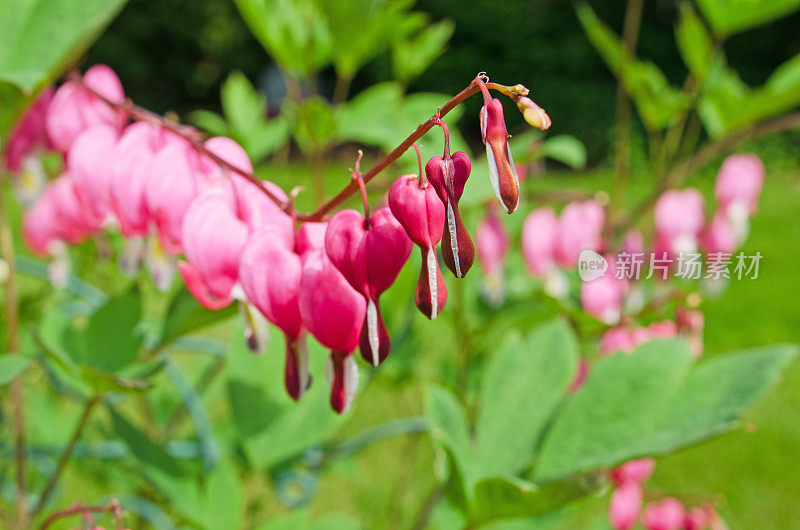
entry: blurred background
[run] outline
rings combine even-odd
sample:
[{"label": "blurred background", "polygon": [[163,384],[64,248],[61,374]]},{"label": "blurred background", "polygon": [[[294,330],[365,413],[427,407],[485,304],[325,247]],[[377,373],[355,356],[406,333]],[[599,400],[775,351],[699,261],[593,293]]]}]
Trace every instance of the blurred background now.
[{"label": "blurred background", "polygon": [[[382,44],[355,67],[323,61],[318,68],[305,69],[314,47],[301,39],[296,52],[278,58],[267,50],[275,28],[256,31],[234,2],[219,0],[130,0],[87,52],[83,65],[106,63],[118,73],[127,94],[135,103],[163,114],[170,112],[212,134],[229,134],[243,144],[257,164],[257,173],[289,190],[298,184],[330,193],[345,184],[357,147],[367,144],[369,160],[409,134],[418,123],[483,70],[497,83],[523,83],[553,120],[547,138],[563,138],[545,149],[538,133],[529,137],[519,113],[506,111],[509,132],[536,145],[518,158],[528,165],[535,190],[570,189],[613,192],[617,79],[587,34],[589,14],[579,20],[574,4],[560,0],[423,0],[405,5],[420,16],[408,23],[415,28],[433,28],[430,60],[416,69],[404,65],[402,49]],[[244,449],[256,472],[241,480],[250,511],[262,518],[285,515],[296,507],[315,518],[332,512],[371,528],[412,528],[436,489],[433,449],[422,432],[364,443],[351,457],[325,460],[325,474],[308,472],[319,467],[313,451],[286,465],[287,451],[262,435]],[[746,421],[734,432],[660,459],[650,487],[689,499],[714,502],[731,528],[800,528],[800,476],[796,471],[800,446],[800,365],[794,363],[783,382],[747,415]],[[758,280],[731,282],[722,298],[704,300],[706,358],[736,348],[783,342],[800,342],[800,281],[797,274],[800,251],[800,128],[738,144],[735,151],[758,153],[766,167],[766,184],[744,251],[764,255]],[[327,435],[326,448],[389,420],[422,415],[424,386],[457,379],[459,366],[450,322],[404,321],[411,305],[405,298],[417,274],[408,266],[384,304],[404,309],[387,312],[394,343],[391,361],[367,378],[353,411],[333,429],[326,416],[315,443]],[[800,4],[780,2],[789,6],[779,16],[726,35],[723,54],[742,82],[751,87],[763,86],[777,69],[800,54]],[[635,55],[658,66],[669,85],[680,88],[690,72],[674,37],[683,4],[672,0],[646,0]],[[585,499],[549,518],[498,523],[492,528],[607,528],[608,497]],[[656,177],[651,149],[652,128],[633,112],[628,203],[647,195]],[[86,500],[103,495],[111,484],[123,483],[136,469],[120,467],[108,478],[95,461],[68,478],[65,489]],[[209,384],[203,397],[221,440],[234,439],[226,397],[237,390],[219,379]],[[483,149],[477,120],[481,103],[475,97],[454,114],[454,143],[476,153]],[[592,11],[617,35],[623,34],[624,1],[591,0]],[[711,197],[721,155],[682,182]],[[376,198],[402,169],[416,168],[416,160],[409,154],[371,189]],[[696,139],[707,140],[730,132],[726,121],[716,129],[705,113],[703,125],[695,124]],[[394,89],[405,98],[407,119],[400,123],[380,102],[392,100]],[[216,361],[187,359],[180,363],[199,382]],[[152,394],[163,423],[176,399],[164,390]],[[226,369],[237,374],[261,373],[263,361],[248,361]],[[507,221],[511,232],[516,234],[534,199]],[[233,411],[234,420],[260,433],[265,425],[249,425],[248,408]],[[527,278],[520,256],[509,262],[509,277]],[[477,281],[454,294],[454,306],[478,292]],[[247,407],[267,406],[245,388],[237,395]],[[424,138],[425,157],[441,152],[440,138]],[[798,88],[800,72],[796,60],[782,82]],[[275,332],[268,357],[280,358],[280,340]],[[474,302],[467,310],[483,315],[491,311],[484,302]],[[446,515],[433,513],[431,526],[448,528]],[[765,111],[763,120],[800,104],[789,97],[780,112]],[[298,204],[307,208],[320,198],[306,191]],[[280,391],[280,370],[271,367],[269,382]],[[228,337],[230,322],[212,328],[212,335]],[[331,110],[346,101],[334,127]],[[489,185],[480,196],[464,200],[482,206]],[[465,215],[472,230],[480,212]],[[420,37],[417,49],[404,52],[419,55],[426,45]],[[61,410],[55,399],[40,410]],[[359,129],[369,120],[379,123],[367,131]],[[34,428],[46,433],[51,426],[46,422]],[[293,439],[274,442],[291,447]],[[193,432],[186,425],[175,433]]]}]

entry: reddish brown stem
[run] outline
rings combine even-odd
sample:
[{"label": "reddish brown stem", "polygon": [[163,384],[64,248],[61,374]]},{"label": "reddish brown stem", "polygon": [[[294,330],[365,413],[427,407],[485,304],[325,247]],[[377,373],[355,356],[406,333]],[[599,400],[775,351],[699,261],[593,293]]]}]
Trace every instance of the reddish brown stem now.
[{"label": "reddish brown stem", "polygon": [[45,530],[51,526],[57,520],[79,514],[85,515],[93,513],[109,513],[113,515],[117,523],[118,529],[123,529],[122,514],[121,508],[117,500],[111,500],[106,506],[96,505],[84,505],[78,502],[68,508],[55,512],[45,519],[38,530]]},{"label": "reddish brown stem", "polygon": [[368,231],[371,226],[371,218],[368,197],[366,187],[360,171],[360,163],[363,156],[363,151],[359,149],[358,152],[358,156],[355,165],[355,170],[350,170],[353,181],[357,184],[361,194],[364,212],[365,223],[365,227]]},{"label": "reddish brown stem", "polygon": [[[146,121],[165,128],[187,139],[195,149],[207,156],[222,167],[238,174],[256,184],[262,192],[285,211],[290,211],[291,205],[288,201],[283,201],[261,185],[261,181],[258,177],[227,162],[204,147],[201,134],[192,128],[177,123],[136,105],[127,98],[121,103],[109,100],[90,87],[84,84],[80,74],[74,72],[69,75],[70,81],[79,85],[112,107],[123,110],[135,120]],[[452,98],[429,119],[420,125],[396,148],[384,157],[372,168],[363,175],[363,184],[367,183],[404,153],[435,125],[435,120],[443,117],[454,108],[473,95],[482,90],[488,93],[488,89],[496,90],[513,99],[529,92],[521,85],[508,86],[496,83],[486,82],[487,76],[481,72],[468,86]],[[298,222],[321,221],[325,216],[359,190],[359,185],[352,180],[345,188],[315,211],[307,214],[297,214],[296,218]]]}]

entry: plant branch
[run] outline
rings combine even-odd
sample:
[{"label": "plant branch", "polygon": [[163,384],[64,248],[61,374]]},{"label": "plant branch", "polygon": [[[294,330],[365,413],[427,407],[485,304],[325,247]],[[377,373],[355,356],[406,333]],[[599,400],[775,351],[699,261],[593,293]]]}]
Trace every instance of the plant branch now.
[{"label": "plant branch", "polygon": [[[291,213],[292,207],[291,201],[284,201],[262,185],[262,179],[231,164],[207,149],[203,144],[203,135],[191,127],[182,125],[172,120],[136,105],[129,98],[120,103],[111,101],[83,82],[79,73],[73,71],[69,76],[69,80],[75,83],[113,108],[123,110],[134,120],[145,121],[164,128],[186,139],[194,149],[208,157],[223,168],[238,174],[257,185],[260,191],[287,213]],[[529,90],[521,85],[508,86],[491,82],[485,82],[485,74],[481,73],[464,89],[452,98],[427,121],[419,126],[396,148],[382,159],[362,177],[365,184],[398,158],[435,125],[435,120],[444,116],[463,101],[485,88],[496,90],[513,99],[527,95]],[[296,214],[296,220],[300,222],[322,221],[326,215],[352,195],[358,191],[358,184],[351,180],[345,188],[315,211],[308,214]]]},{"label": "plant branch", "polygon": [[100,401],[100,395],[95,395],[90,397],[85,406],[82,414],[70,440],[59,458],[56,469],[44,489],[35,507],[32,512],[32,517],[39,513],[49,499],[72,456],[76,446],[88,422],[91,413],[93,409]]},{"label": "plant branch", "polygon": [[111,500],[106,506],[94,505],[84,505],[79,502],[74,504],[70,507],[53,513],[40,526],[39,530],[45,530],[50,527],[53,523],[59,519],[79,514],[102,513],[109,513],[113,515],[116,520],[119,529],[123,529],[121,510],[119,503],[115,500]]},{"label": "plant branch", "polygon": [[[5,183],[0,181],[0,251],[8,269],[5,285],[6,322],[7,338],[6,351],[10,354],[19,355],[19,301],[16,288],[15,268],[15,257],[13,236],[5,204]],[[11,382],[12,421],[15,447],[16,481],[17,496],[16,500],[17,524],[20,528],[25,528],[27,520],[25,458],[26,454],[25,445],[25,429],[22,378],[18,374]]]}]

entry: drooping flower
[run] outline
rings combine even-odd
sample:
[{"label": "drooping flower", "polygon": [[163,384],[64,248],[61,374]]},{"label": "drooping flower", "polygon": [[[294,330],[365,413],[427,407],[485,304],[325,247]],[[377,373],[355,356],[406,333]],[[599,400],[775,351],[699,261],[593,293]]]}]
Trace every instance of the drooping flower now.
[{"label": "drooping flower", "polygon": [[649,503],[645,508],[643,515],[643,521],[644,525],[647,530],[678,530],[683,528],[685,512],[683,505],[678,499],[668,497],[660,501]]},{"label": "drooping flower", "polygon": [[376,367],[389,355],[391,342],[380,311],[379,297],[395,280],[411,251],[411,242],[400,224],[393,216],[389,208],[384,207],[377,209],[370,219],[366,219],[356,210],[341,210],[329,220],[325,240],[325,249],[330,260],[348,281],[367,301],[366,319],[361,333],[360,346],[362,356]]},{"label": "drooping flower", "polygon": [[486,148],[491,184],[498,200],[508,214],[515,211],[519,203],[519,180],[508,143],[508,135],[504,119],[502,103],[496,98],[491,98],[482,108],[480,115],[482,135]]},{"label": "drooping flower", "polygon": [[300,284],[302,275],[302,265],[300,256],[285,246],[282,233],[277,227],[269,226],[252,233],[242,254],[239,275],[242,287],[247,298],[267,319],[284,333],[286,345],[286,355],[284,380],[287,391],[292,398],[296,400],[302,396],[312,382],[308,367],[308,351],[305,340],[305,333],[299,307]]},{"label": "drooping flower", "polygon": [[422,176],[404,175],[397,178],[388,192],[388,201],[392,214],[403,227],[409,238],[420,248],[422,265],[415,291],[415,302],[420,311],[431,320],[436,319],[447,301],[447,289],[436,258],[436,245],[442,238],[445,215],[444,205],[438,197],[434,188],[426,181],[418,181]]},{"label": "drooping flower", "polygon": [[698,246],[705,222],[704,200],[700,192],[694,189],[668,190],[661,195],[656,203],[654,211],[656,234],[656,257],[661,258],[664,253],[673,258],[681,253],[692,253],[697,251]]},{"label": "drooping flower", "polygon": [[188,261],[178,263],[179,271],[188,288],[201,304],[211,309],[220,309],[233,301],[232,291],[238,280],[240,259],[248,237],[248,226],[236,215],[236,206],[230,193],[219,187],[210,187],[194,200],[186,212],[183,222],[182,240],[184,253]]},{"label": "drooping flower", "polygon": [[516,101],[517,106],[528,124],[541,130],[547,130],[551,125],[551,119],[544,110],[531,99],[522,95]]},{"label": "drooping flower", "polygon": [[302,256],[309,252],[316,250],[324,250],[325,246],[325,236],[327,229],[327,222],[303,222],[298,230],[295,239],[295,251]]},{"label": "drooping flower", "polygon": [[51,145],[46,130],[46,115],[54,93],[54,89],[50,86],[43,90],[34,103],[27,109],[22,117],[8,134],[4,150],[5,159],[4,163],[6,168],[13,173],[19,172],[23,167],[24,161],[30,156],[35,155],[40,151],[50,149]]},{"label": "drooping flower", "polygon": [[633,481],[641,484],[647,481],[652,474],[655,468],[655,460],[648,458],[643,458],[629,461],[621,465],[612,471],[611,475],[613,480],[619,485],[629,481]]},{"label": "drooping flower", "polygon": [[110,201],[110,191],[115,148],[119,139],[119,130],[106,124],[98,124],[85,129],[74,141],[69,149],[67,157],[67,165],[74,181],[78,195],[90,215],[100,222],[106,221],[110,216],[111,212]]},{"label": "drooping flower", "polygon": [[[56,91],[48,108],[46,123],[49,138],[55,147],[65,153],[80,134],[93,125],[105,124],[120,132],[127,119],[124,111],[113,108],[85,89],[73,82],[67,81]],[[103,65],[94,65],[82,76],[84,84],[114,103],[122,103],[124,99],[124,91],[118,77],[110,67]]]},{"label": "drooping flower", "polygon": [[543,207],[534,210],[527,216],[522,229],[521,238],[522,254],[529,272],[537,278],[545,278],[555,267],[555,257],[557,241],[558,220],[553,210],[548,207]]},{"label": "drooping flower", "polygon": [[564,267],[576,267],[581,252],[585,250],[601,251],[602,247],[602,233],[605,220],[605,213],[601,204],[594,200],[581,201],[574,201],[568,204],[562,211],[559,219],[556,248],[556,259]]},{"label": "drooping flower", "polygon": [[458,207],[458,203],[463,193],[465,185],[471,170],[471,163],[467,154],[459,151],[448,157],[433,156],[427,163],[425,167],[425,174],[445,207],[445,216],[441,249],[444,262],[454,275],[459,278],[464,277],[474,262],[475,252],[474,244],[463,224]]},{"label": "drooping flower", "polygon": [[628,530],[634,527],[638,518],[642,502],[642,489],[640,483],[633,481],[629,481],[618,486],[612,494],[609,505],[609,522],[615,530]]},{"label": "drooping flower", "polygon": [[305,256],[300,286],[299,307],[303,324],[322,345],[332,350],[329,360],[328,373],[331,389],[330,402],[333,409],[338,413],[342,413],[349,409],[356,391],[358,382],[358,369],[352,354],[359,343],[362,325],[366,314],[366,303],[364,297],[355,290],[331,262],[323,251],[311,251]]},{"label": "drooping flower", "polygon": [[501,303],[504,295],[503,278],[503,269],[506,255],[510,245],[510,239],[501,219],[491,210],[488,215],[479,223],[476,229],[476,245],[478,257],[484,272],[484,285],[488,300],[495,305]]},{"label": "drooping flower", "polygon": [[581,305],[586,312],[605,323],[611,325],[618,323],[621,317],[624,300],[627,289],[627,282],[616,277],[614,273],[613,258],[607,257],[609,268],[603,275],[589,281],[582,281],[580,295]]},{"label": "drooping flower", "polygon": [[726,158],[719,170],[715,185],[715,196],[720,205],[729,215],[736,216],[742,215],[747,216],[752,215],[757,209],[759,195],[763,186],[765,175],[764,166],[759,157],[753,154],[733,155]]}]

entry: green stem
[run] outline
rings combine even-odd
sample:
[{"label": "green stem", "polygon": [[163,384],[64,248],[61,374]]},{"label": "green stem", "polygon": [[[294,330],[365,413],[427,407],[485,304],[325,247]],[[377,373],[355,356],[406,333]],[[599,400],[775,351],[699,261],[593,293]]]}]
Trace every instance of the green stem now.
[{"label": "green stem", "polygon": [[348,456],[375,442],[391,437],[400,435],[417,433],[426,431],[428,427],[426,418],[422,416],[416,416],[389,421],[366,430],[359,434],[329,449],[326,454],[325,461],[326,462],[338,457]]},{"label": "green stem", "polygon": [[[19,301],[16,288],[16,272],[13,236],[6,208],[5,186],[7,182],[0,182],[0,249],[3,260],[7,263],[8,273],[5,284],[7,341],[6,350],[9,354],[19,355]],[[11,381],[12,420],[15,445],[16,481],[17,490],[16,507],[16,523],[19,528],[26,527],[28,518],[26,501],[25,444],[25,428],[22,378],[20,374]]]},{"label": "green stem", "polygon": [[101,400],[100,395],[94,395],[90,397],[85,406],[82,414],[70,440],[59,458],[56,469],[44,489],[35,507],[31,513],[32,517],[39,513],[47,503],[63,473],[66,467],[73,455],[75,448],[83,433],[87,425],[91,413],[94,408]]}]

